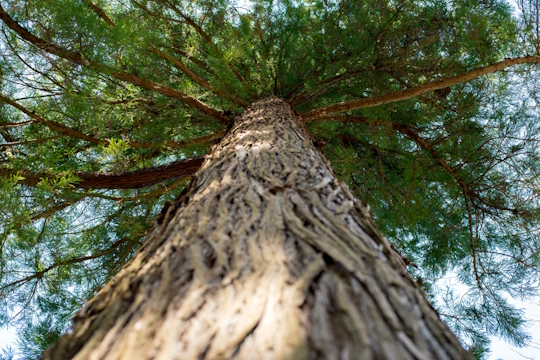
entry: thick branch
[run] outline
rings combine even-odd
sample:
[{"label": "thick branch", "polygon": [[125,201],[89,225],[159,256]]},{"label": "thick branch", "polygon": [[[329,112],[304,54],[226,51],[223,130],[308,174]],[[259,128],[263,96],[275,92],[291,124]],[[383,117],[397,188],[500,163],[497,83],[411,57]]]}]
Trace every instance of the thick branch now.
[{"label": "thick branch", "polygon": [[[202,156],[181,160],[168,164],[152,168],[139,170],[131,172],[115,173],[101,173],[75,172],[74,175],[81,179],[75,186],[79,188],[106,189],[128,189],[139,188],[156,184],[168,180],[177,178],[188,175],[194,174],[200,167],[204,161],[205,157]],[[0,167],[0,176],[7,177],[17,175],[17,174],[25,178],[18,182],[28,186],[36,186],[44,179],[53,180],[62,175],[54,175],[23,170],[6,169]]]},{"label": "thick branch", "polygon": [[[216,52],[223,59],[224,57],[222,53],[206,32],[188,16],[181,11],[173,4],[167,1],[170,8],[184,19],[186,23],[193,27],[203,38]],[[225,61],[237,78],[248,90],[253,97],[253,98],[258,99],[257,95],[249,86],[246,81],[238,71],[235,66],[230,63]]]},{"label": "thick branch", "polygon": [[[0,128],[10,128],[22,126],[29,125],[34,123],[34,121],[20,121],[22,122],[13,123],[9,122],[5,123],[0,123]],[[1,97],[1,93],[0,95]]]},{"label": "thick branch", "polygon": [[211,75],[216,76],[216,74],[206,63],[192,55],[180,49],[171,46],[171,50],[188,59],[192,62],[200,67],[204,70]]},{"label": "thick branch", "polygon": [[16,102],[0,94],[0,101],[8,104],[14,107],[28,116],[34,120],[48,127],[52,130],[69,136],[87,141],[94,144],[99,144],[107,146],[110,141],[98,139],[94,137],[86,135],[78,131],[69,128],[59,123],[52,121],[47,120],[41,117],[34,112],[27,109],[23,106]]},{"label": "thick branch", "polygon": [[168,61],[181,71],[187,76],[202,87],[207,89],[218,95],[227,99],[241,106],[246,107],[248,104],[243,100],[236,97],[223,92],[222,90],[213,87],[205,80],[193,72],[186,66],[180,61],[176,59],[170,55],[163,52],[156,48],[152,48],[152,52],[157,55],[163,59]]},{"label": "thick branch", "polygon": [[75,258],[63,261],[60,261],[40,271],[21,279],[17,280],[2,287],[0,290],[1,291],[17,285],[22,284],[35,279],[40,279],[47,273],[61,266],[69,265],[83,262],[101,257],[108,254],[112,252],[123,244],[130,240],[128,238],[123,238],[114,243],[111,247],[98,253],[92,255],[79,258]]},{"label": "thick branch", "polygon": [[90,1],[88,0],[82,0],[85,4],[89,6],[97,15],[110,25],[114,27],[115,25],[113,21],[108,17],[104,10],[99,7]]},{"label": "thick branch", "polygon": [[64,135],[56,135],[56,136],[41,138],[22,141],[17,141],[5,143],[0,143],[0,147],[7,147],[20,145],[35,144],[46,142],[52,140],[58,139],[66,136]]},{"label": "thick branch", "polygon": [[[106,139],[100,139],[83,133],[56,122],[47,120],[41,117],[34,112],[27,109],[18,103],[0,94],[0,102],[4,102],[16,108],[31,118],[35,120],[8,125],[16,125],[29,124],[37,122],[42,124],[48,127],[52,130],[71,137],[87,141],[93,144],[107,146],[110,144],[110,140]],[[197,138],[183,141],[168,141],[164,144],[148,142],[142,142],[127,140],[126,142],[129,147],[134,148],[158,148],[162,146],[175,149],[183,148],[188,146],[206,143],[221,137],[225,134],[225,131],[220,131],[215,133],[214,133]],[[1,145],[10,145],[8,144],[0,144]],[[1,124],[0,128],[4,126]]]},{"label": "thick branch", "polygon": [[437,80],[412,88],[374,97],[343,102],[337,103],[312,110],[302,115],[305,120],[312,119],[329,114],[352,110],[377,106],[381,105],[405,100],[430,92],[466,82],[487,74],[496,72],[511,66],[525,63],[534,64],[540,63],[540,56],[527,56],[525,57],[509,59],[488,66],[473,70],[467,72],[453,77]]},{"label": "thick branch", "polygon": [[230,119],[220,111],[212,108],[193,97],[185,94],[177,90],[146,79],[124,72],[115,69],[99,63],[86,59],[83,55],[78,52],[70,51],[59,46],[48,42],[34,35],[20,25],[7,14],[0,4],[0,18],[7,26],[18,34],[22,38],[38,48],[61,58],[65,59],[94,71],[111,75],[115,78],[149,90],[157,92],[165,96],[175,98],[210,116],[226,124],[230,124]]},{"label": "thick branch", "polygon": [[[227,131],[224,130],[213,133],[207,135],[192,139],[183,141],[167,141],[164,145],[164,147],[174,149],[184,148],[184,147],[201,144],[210,143],[224,136]],[[152,143],[141,142],[131,141],[126,142],[130,147],[135,148],[157,148],[161,146],[160,144]]]}]

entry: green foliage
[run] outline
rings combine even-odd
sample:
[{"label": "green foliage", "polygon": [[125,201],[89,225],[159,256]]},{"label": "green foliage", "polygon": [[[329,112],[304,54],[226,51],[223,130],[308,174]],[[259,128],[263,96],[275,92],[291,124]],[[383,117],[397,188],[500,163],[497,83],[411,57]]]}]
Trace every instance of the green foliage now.
[{"label": "green foliage", "polygon": [[[535,7],[527,5],[513,16],[510,4],[502,1],[322,0],[238,1],[130,0],[110,1],[34,0],[24,2],[13,0],[1,3],[5,11],[18,24],[46,42],[83,57],[80,64],[28,42],[3,22],[0,27],[0,324],[20,328],[19,355],[32,359],[69,327],[69,319],[79,307],[113,277],[154,227],[154,220],[165,201],[174,199],[187,184],[187,179],[171,179],[139,189],[81,187],[81,173],[124,173],[149,168],[207,153],[212,142],[203,137],[226,130],[227,124],[188,102],[186,96],[233,118],[255,99],[273,95],[285,98],[301,113],[340,102],[389,94],[448,78],[510,58],[539,54]],[[536,65],[520,65],[397,102],[346,111],[341,118],[316,119],[307,125],[331,161],[335,171],[371,209],[376,224],[417,268],[410,267],[411,275],[423,278],[423,286],[442,316],[480,359],[489,349],[488,335],[501,336],[518,346],[527,343],[523,316],[504,299],[509,296],[523,299],[537,295],[539,263],[540,125],[536,109],[539,97]],[[437,280],[450,273],[455,274],[468,293],[461,298],[437,286]],[[132,79],[142,79],[185,95],[168,95]]]}]

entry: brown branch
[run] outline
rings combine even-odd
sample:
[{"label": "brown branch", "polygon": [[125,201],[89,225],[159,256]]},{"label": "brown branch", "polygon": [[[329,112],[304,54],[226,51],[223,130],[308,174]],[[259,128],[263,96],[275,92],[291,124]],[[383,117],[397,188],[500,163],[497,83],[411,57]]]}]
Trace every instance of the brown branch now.
[{"label": "brown branch", "polygon": [[476,260],[476,253],[474,243],[473,230],[472,215],[469,203],[467,191],[463,187],[463,192],[465,200],[466,207],[468,212],[469,230],[470,234],[470,243],[473,259],[473,267],[477,284],[479,288],[479,289],[483,289],[480,278],[478,272]]},{"label": "brown branch", "polygon": [[186,58],[220,81],[224,86],[232,92],[236,93],[236,90],[234,89],[217,74],[203,61],[191,54],[175,47],[164,45],[160,45],[161,47],[165,47],[170,49],[181,56]]},{"label": "brown branch", "polygon": [[[35,123],[35,121],[20,121],[22,122],[12,123],[9,122],[5,123],[0,123],[0,128],[10,128],[22,126],[29,125]],[[1,93],[0,95],[1,97]]]},{"label": "brown branch", "polygon": [[61,266],[69,265],[83,262],[101,257],[110,253],[125,243],[129,241],[129,238],[122,238],[114,243],[111,247],[98,253],[92,255],[79,258],[75,258],[64,261],[60,261],[42,270],[24,278],[18,280],[5,285],[0,288],[0,290],[3,294],[5,289],[36,279],[41,279],[44,275],[52,270]]},{"label": "brown branch", "polygon": [[[191,18],[186,15],[181,11],[172,3],[167,0],[165,1],[172,10],[182,17],[186,22],[188,24],[196,30],[203,38],[216,52],[223,60],[224,58],[222,53],[217,46],[212,40],[208,34],[202,29],[202,27],[195,23]],[[258,101],[258,96],[250,87],[246,81],[238,71],[235,66],[228,62],[224,60],[224,61],[230,68],[233,72],[237,78],[246,88],[254,99]]]},{"label": "brown branch", "polygon": [[[74,185],[78,188],[107,189],[128,189],[139,188],[156,184],[168,180],[194,174],[200,167],[204,161],[205,157],[201,156],[182,160],[152,168],[144,169],[130,172],[116,173],[102,173],[76,172],[72,174],[81,180]],[[37,186],[43,179],[54,180],[63,175],[57,175],[42,173],[38,173],[30,171],[9,169],[0,167],[0,176],[7,177],[18,175],[24,178],[18,182],[28,186]]]},{"label": "brown branch", "polygon": [[463,190],[467,194],[478,200],[485,205],[489,207],[504,211],[509,211],[516,215],[522,212],[517,209],[502,207],[496,204],[488,203],[477,193],[469,188],[467,184],[463,181],[454,168],[450,167],[442,157],[438,155],[434,147],[428,142],[408,127],[404,125],[391,123],[392,128],[400,132],[408,137],[430,153],[435,160],[453,177]]},{"label": "brown branch", "polygon": [[[56,79],[50,76],[50,75],[43,71],[38,70],[35,66],[33,66],[27,61],[17,52],[16,48],[12,45],[10,41],[6,41],[6,43],[9,47],[14,55],[27,67],[31,70],[39,74],[50,81],[57,86],[62,89],[64,89],[64,84],[61,83]],[[2,30],[3,35],[4,33],[5,39],[10,39],[3,28]]]},{"label": "brown branch", "polygon": [[186,180],[193,178],[190,176],[184,176],[177,180],[171,184],[164,186],[160,189],[155,190],[147,193],[136,196],[130,197],[125,198],[127,197],[122,198],[122,200],[127,201],[134,201],[142,199],[154,198],[163,195],[163,194],[176,188],[186,182]]},{"label": "brown branch", "polygon": [[[300,82],[288,93],[284,96],[284,98],[289,104],[293,104],[293,101],[296,97],[296,93],[303,88],[306,83],[312,76],[317,75],[321,72],[321,70],[317,71],[315,71],[316,67],[313,67],[312,69],[308,71]],[[304,63],[307,56],[307,54],[303,56],[299,66]]]},{"label": "brown branch", "polygon": [[65,59],[94,71],[107,74],[115,78],[149,90],[157,92],[165,96],[178,99],[185,103],[225,124],[230,124],[230,118],[217,110],[212,108],[193,97],[185,94],[177,90],[149,80],[124,72],[115,69],[99,63],[91,61],[78,52],[70,51],[59,46],[48,42],[34,35],[20,25],[8,15],[0,4],[0,18],[8,27],[14,31],[24,40],[32,44],[38,48],[61,58]]},{"label": "brown branch", "polygon": [[[60,266],[73,264],[82,262],[100,257],[110,253],[131,239],[126,237],[118,240],[112,246],[107,249],[95,254],[88,256],[80,258],[76,258],[65,261],[60,261],[37,273],[28,277],[19,280],[13,283],[3,286],[0,290],[4,290],[6,288],[22,282],[26,282],[33,279],[37,278],[41,279],[44,274]],[[139,232],[133,236],[144,236],[154,229],[155,225],[153,224],[140,232]]]},{"label": "brown branch", "polygon": [[370,121],[377,125],[387,126],[405,135],[430,153],[439,163],[458,183],[467,193],[471,193],[468,187],[458,175],[437,153],[433,146],[408,127],[404,125],[382,120],[371,120],[365,117],[347,116],[321,116],[319,117],[307,119],[307,122],[324,121],[334,121],[369,124]]},{"label": "brown branch", "polygon": [[54,136],[37,139],[34,139],[22,141],[18,141],[5,143],[0,143],[0,147],[7,147],[21,145],[32,144],[36,144],[46,142],[46,141],[58,139],[67,136],[65,135],[58,135]]},{"label": "brown branch", "polygon": [[323,116],[310,119],[306,122],[335,121],[350,123],[359,123],[368,124],[372,123],[378,125],[389,127],[401,133],[417,143],[420,146],[429,152],[432,156],[457,182],[464,191],[471,196],[478,200],[485,205],[499,210],[512,212],[514,214],[518,214],[522,212],[517,209],[502,207],[492,203],[488,203],[478,194],[469,188],[467,184],[461,179],[456,170],[451,167],[442,157],[438,155],[433,145],[428,142],[415,132],[408,127],[404,125],[378,119],[374,120],[371,120],[365,117],[349,116],[343,116],[336,115],[332,116]]},{"label": "brown branch", "polygon": [[[81,139],[97,145],[109,146],[111,140],[105,139],[101,139],[88,135],[82,133],[78,131],[56,122],[47,120],[41,117],[34,112],[27,109],[18,103],[0,94],[0,102],[4,102],[16,108],[36,121],[23,122],[14,124],[14,125],[35,123],[36,122],[40,123],[48,127],[52,130],[71,137]],[[129,147],[134,148],[159,148],[163,146],[170,148],[177,149],[199,144],[210,142],[223,136],[225,132],[224,130],[197,138],[183,141],[168,141],[164,144],[146,142],[142,142],[127,140],[126,142]],[[0,144],[0,145],[10,145],[8,144]],[[0,128],[4,127],[1,124]],[[16,145],[14,142],[12,145]]]},{"label": "brown branch", "polygon": [[308,101],[312,100],[315,96],[328,88],[328,87],[340,82],[341,81],[366,71],[363,69],[360,70],[348,71],[342,74],[331,77],[314,84],[313,89],[322,85],[324,86],[313,93],[309,94],[309,90],[305,90],[293,97],[290,101],[292,106],[297,106]]},{"label": "brown branch", "polygon": [[31,214],[29,218],[31,222],[38,220],[42,218],[46,218],[76,203],[78,201],[71,200],[67,200],[61,203],[58,203],[42,211],[37,213]]},{"label": "brown branch", "polygon": [[103,193],[93,192],[91,188],[89,191],[81,191],[83,192],[74,191],[75,194],[86,197],[98,198],[107,200],[127,202],[128,201],[136,201],[153,198],[159,197],[165,193],[170,191],[185,183],[187,179],[192,179],[192,175],[187,175],[182,177],[167,185],[163,185],[158,189],[145,193],[129,197],[125,196],[115,196],[107,195]]},{"label": "brown branch", "polygon": [[214,88],[206,81],[197,75],[181,62],[170,55],[163,52],[156,48],[152,48],[151,51],[163,59],[171,63],[188,77],[201,86],[213,92],[218,95],[223,97],[243,107],[247,107],[248,105],[245,101],[234,96],[228,94],[219,89]]},{"label": "brown branch", "polygon": [[99,7],[90,1],[88,0],[82,0],[85,4],[89,6],[97,15],[110,25],[114,27],[115,25],[113,21],[108,17],[104,10]]},{"label": "brown branch", "polygon": [[0,135],[8,142],[14,142],[17,140],[13,138],[9,132],[4,129],[0,128]]},{"label": "brown branch", "polygon": [[[193,176],[187,175],[180,178],[172,183],[165,185],[158,189],[142,194],[130,197],[116,196],[110,196],[99,193],[94,193],[86,191],[75,193],[85,197],[95,197],[115,201],[135,201],[158,197],[174,189],[183,184]],[[43,218],[47,218],[52,215],[73,205],[80,201],[80,199],[75,200],[75,199],[68,198],[66,201],[57,203],[50,207],[38,212],[29,215],[29,221],[32,222]]]},{"label": "brown branch", "polygon": [[430,92],[463,83],[487,74],[496,72],[511,66],[522,64],[536,64],[540,63],[540,56],[528,56],[518,58],[508,59],[488,66],[473,70],[467,72],[450,78],[440,79],[405,90],[398,91],[383,95],[367,98],[337,103],[312,110],[302,115],[304,119],[312,119],[329,114],[358,109],[372,107],[381,105],[405,100]]},{"label": "brown branch", "polygon": [[142,4],[134,0],[131,0],[132,4],[133,3],[139,8],[147,14],[153,17],[157,18],[161,20],[165,20],[167,22],[172,22],[176,23],[185,24],[185,21],[183,21],[170,17],[164,16],[161,14],[154,12],[151,11]]},{"label": "brown branch", "polygon": [[0,101],[8,104],[14,107],[36,121],[46,126],[55,131],[69,136],[87,141],[94,144],[98,144],[107,146],[110,142],[108,140],[104,140],[98,139],[94,137],[86,135],[78,131],[69,128],[59,123],[52,121],[47,120],[41,117],[34,112],[27,109],[23,106],[16,102],[0,94]]},{"label": "brown branch", "polygon": [[[223,130],[196,138],[182,141],[167,141],[163,146],[167,148],[176,149],[182,148],[190,146],[195,145],[210,143],[224,136],[227,131]],[[152,143],[141,142],[131,141],[127,141],[128,145],[133,148],[157,148],[161,146],[160,144]]]},{"label": "brown branch", "polygon": [[438,161],[441,166],[454,178],[467,194],[471,192],[467,185],[459,176],[456,171],[446,163],[443,158],[439,156],[434,148],[428,142],[413,131],[408,127],[404,125],[392,123],[392,128],[400,132],[408,137],[425,149],[432,155],[434,159]]},{"label": "brown branch", "polygon": [[171,50],[188,59],[211,75],[216,76],[217,76],[215,73],[206,63],[192,55],[180,49],[171,46]]},{"label": "brown branch", "polygon": [[483,250],[477,251],[479,252],[493,255],[500,256],[508,257],[520,264],[531,269],[535,271],[539,271],[538,270],[537,266],[535,266],[529,263],[527,263],[527,259],[529,259],[534,256],[533,255],[529,256],[530,257],[526,259],[522,259],[510,254],[507,254],[495,251]]},{"label": "brown branch", "polygon": [[365,117],[356,116],[340,115],[323,115],[325,116],[320,116],[312,118],[307,118],[309,119],[304,118],[305,122],[309,123],[312,122],[320,122],[331,121],[347,123],[357,123],[368,124],[371,122],[378,125],[382,125],[391,126],[392,123],[388,121],[383,121],[378,119],[374,120],[370,120],[369,118]]},{"label": "brown branch", "polygon": [[[424,139],[405,125],[393,123],[389,121],[376,121],[376,123],[392,127],[392,128],[405,135],[425,149],[428,150],[435,160],[437,160],[446,171],[451,174],[458,183],[462,189],[468,214],[470,237],[470,243],[473,259],[473,266],[478,287],[482,289],[480,278],[478,272],[476,261],[476,252],[474,242],[472,219],[472,215],[469,203],[469,194],[471,194],[477,198],[481,198],[470,190],[467,185],[449,165],[439,156],[434,148]],[[347,116],[341,116],[345,122],[346,121],[360,123],[369,123],[367,118]],[[326,117],[320,117],[334,120],[340,117],[334,116],[335,117],[330,116]]]}]

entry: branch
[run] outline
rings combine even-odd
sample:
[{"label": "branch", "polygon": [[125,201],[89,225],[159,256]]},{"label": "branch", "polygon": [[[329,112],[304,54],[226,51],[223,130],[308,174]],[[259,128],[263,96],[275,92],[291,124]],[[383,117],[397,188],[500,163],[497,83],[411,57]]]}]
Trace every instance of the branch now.
[{"label": "branch", "polygon": [[[202,27],[195,23],[191,18],[186,15],[181,11],[172,3],[166,0],[167,5],[175,12],[183,18],[186,22],[188,24],[194,28],[203,38],[216,52],[223,60],[224,58],[222,53],[219,49],[214,43],[210,37],[202,28]],[[238,71],[235,66],[228,62],[224,60],[224,61],[231,69],[237,78],[246,88],[250,93],[253,98],[257,100],[258,98],[257,94],[250,88],[246,81]]]},{"label": "branch", "polygon": [[406,136],[417,143],[421,147],[428,151],[432,156],[456,181],[465,192],[472,197],[478,200],[485,205],[499,210],[512,212],[514,214],[520,214],[521,210],[498,206],[497,204],[488,203],[478,194],[469,188],[467,184],[461,179],[456,170],[451,167],[442,157],[438,155],[434,147],[427,141],[408,127],[404,125],[378,119],[376,120],[371,120],[365,117],[349,116],[342,115],[344,116],[334,115],[336,116],[323,116],[310,119],[306,122],[335,121],[350,123],[358,123],[367,124],[371,123],[383,126],[390,127]]},{"label": "branch", "polygon": [[36,121],[46,126],[55,131],[69,136],[87,141],[94,144],[98,144],[107,146],[110,142],[108,140],[104,140],[98,139],[94,137],[86,135],[78,131],[69,128],[59,123],[52,121],[47,120],[39,116],[33,111],[27,109],[18,103],[0,94],[0,101],[8,104],[14,107]]},{"label": "branch", "polygon": [[129,240],[129,238],[122,238],[116,242],[109,248],[105,250],[98,253],[92,255],[79,258],[75,258],[68,260],[64,261],[60,261],[48,267],[41,271],[34,273],[34,274],[18,280],[5,285],[0,288],[3,295],[5,289],[21,284],[25,283],[34,279],[40,279],[47,273],[52,270],[61,266],[74,264],[98,258],[105,255],[109,254]]},{"label": "branch", "polygon": [[[117,173],[104,173],[76,172],[72,174],[76,176],[81,180],[74,186],[80,188],[103,189],[130,189],[139,188],[156,184],[164,181],[181,177],[193,174],[198,170],[204,161],[205,157],[201,156],[182,160],[156,167],[129,172]],[[57,175],[42,173],[38,173],[30,171],[9,169],[0,167],[0,176],[7,177],[18,175],[24,178],[18,182],[28,186],[37,186],[44,179],[54,180],[62,175]]]},{"label": "branch", "polygon": [[[27,109],[18,103],[0,94],[0,101],[9,104],[22,112],[31,118],[36,120],[12,124],[11,122],[8,127],[29,124],[37,122],[42,124],[48,127],[52,130],[71,137],[81,139],[97,145],[109,146],[111,140],[105,139],[101,139],[88,135],[67,127],[59,123],[42,118],[33,111]],[[126,144],[132,148],[159,148],[163,146],[170,148],[177,149],[199,144],[210,142],[223,136],[225,132],[224,130],[190,140],[180,141],[167,141],[164,145],[159,143],[141,142],[127,140]],[[14,143],[12,144],[0,144],[0,145],[19,145]],[[4,124],[0,124],[0,128],[4,127]]]},{"label": "branch", "polygon": [[154,198],[162,195],[167,192],[172,190],[185,183],[192,176],[183,176],[171,184],[165,185],[160,189],[155,190],[147,193],[131,197],[124,197],[120,200],[127,201],[136,201],[142,199]]},{"label": "branch", "polygon": [[312,118],[304,119],[306,123],[315,122],[320,122],[331,121],[347,123],[357,123],[368,124],[371,122],[375,124],[380,125],[392,126],[392,123],[389,121],[384,121],[379,119],[373,120],[368,119],[370,118],[357,116],[339,115],[324,115],[322,116],[314,117]]},{"label": "branch", "polygon": [[216,73],[205,63],[201,60],[190,54],[180,49],[174,47],[170,47],[170,49],[182,56],[188,59],[211,75],[215,76],[217,77]]},{"label": "branch", "polygon": [[[0,128],[10,128],[22,126],[29,125],[35,123],[34,121],[21,121],[23,122],[11,123],[10,122],[4,123],[0,123]],[[0,96],[1,98],[1,93]]]},{"label": "branch", "polygon": [[161,45],[159,46],[168,48],[181,56],[186,58],[201,68],[209,74],[213,76],[222,83],[231,92],[237,92],[226,82],[214,71],[203,61],[199,59],[193,55],[187,52],[172,46]]},{"label": "branch", "polygon": [[38,220],[42,218],[46,218],[76,203],[78,201],[72,200],[67,200],[61,203],[58,203],[42,211],[37,213],[31,214],[29,218],[31,222]]},{"label": "branch", "polygon": [[410,89],[398,91],[383,95],[367,98],[337,103],[312,110],[302,115],[305,120],[312,119],[329,114],[358,109],[372,107],[381,105],[405,100],[430,92],[463,83],[487,74],[496,72],[511,66],[528,63],[536,64],[540,63],[540,56],[528,56],[518,58],[508,59],[488,66],[473,70],[467,72],[453,77],[432,81]]},{"label": "branch", "polygon": [[475,275],[476,281],[479,288],[479,289],[483,289],[478,272],[476,258],[476,253],[474,244],[473,229],[473,225],[471,209],[470,210],[468,195],[467,196],[467,191],[463,187],[463,192],[465,200],[466,207],[468,214],[469,227],[470,239],[470,243],[473,259],[473,268]]},{"label": "branch", "polygon": [[[183,141],[167,141],[163,146],[168,148],[177,149],[200,144],[210,143],[224,136],[226,129],[221,131],[215,132],[207,135],[192,139]],[[158,148],[162,146],[161,144],[157,143],[150,143],[131,141],[127,141],[128,145],[133,148]]]},{"label": "branch", "polygon": [[456,171],[446,163],[443,158],[439,156],[434,148],[424,139],[405,125],[397,124],[392,123],[392,128],[400,132],[408,137],[430,153],[434,159],[438,161],[441,166],[454,178],[467,194],[471,193],[471,191],[465,183],[459,176]]},{"label": "branch", "polygon": [[217,110],[212,108],[193,97],[185,94],[177,90],[143,78],[127,73],[87,59],[80,53],[67,50],[55,44],[50,43],[34,35],[22,27],[7,14],[0,4],[0,19],[11,29],[17,33],[20,37],[38,48],[61,58],[65,59],[94,71],[107,74],[115,78],[149,90],[157,92],[165,96],[178,99],[185,103],[225,124],[230,124],[230,118]]},{"label": "branch", "polygon": [[163,52],[156,48],[152,48],[151,51],[163,59],[171,63],[177,68],[181,71],[187,76],[201,86],[211,91],[216,94],[225,98],[241,106],[246,107],[249,105],[243,100],[223,92],[219,89],[213,87],[206,81],[202,78],[197,75],[181,62],[170,55]]},{"label": "branch", "polygon": [[176,23],[185,24],[185,21],[183,21],[170,17],[165,16],[163,15],[163,11],[160,13],[152,11],[151,11],[144,5],[134,0],[131,0],[132,4],[133,3],[139,8],[147,14],[158,19],[163,20],[167,22],[172,22]]},{"label": "branch", "polygon": [[18,141],[5,143],[0,143],[0,147],[7,147],[19,145],[35,144],[40,143],[46,142],[46,141],[58,139],[67,136],[65,135],[58,135],[54,136],[42,138],[22,141]]},{"label": "branch", "polygon": [[[439,162],[447,172],[451,174],[461,187],[463,191],[468,216],[470,237],[470,243],[473,259],[473,267],[478,287],[482,289],[480,278],[477,267],[476,258],[476,250],[474,244],[472,215],[469,203],[469,194],[473,195],[474,197],[479,198],[475,193],[471,191],[462,179],[458,175],[441,157],[437,155],[436,150],[424,139],[405,125],[393,123],[388,121],[377,121],[385,125],[390,125],[392,128],[405,135],[423,148],[429,151],[433,158]],[[368,119],[366,118],[346,116],[341,117],[348,120],[355,120],[356,123],[368,123]],[[320,117],[323,118],[338,118],[336,117]]]},{"label": "branch", "polygon": [[289,101],[291,105],[296,107],[303,103],[311,100],[318,94],[326,90],[328,87],[340,82],[341,81],[361,73],[367,71],[364,69],[357,69],[359,70],[347,71],[342,74],[331,77],[314,84],[312,88],[315,89],[323,84],[323,87],[310,94],[309,91],[311,90],[305,90],[295,96]]},{"label": "branch", "polygon": [[88,0],[82,0],[84,3],[88,5],[91,9],[95,11],[96,14],[100,17],[106,22],[110,25],[114,27],[115,25],[113,21],[108,17],[104,10],[99,7]]}]

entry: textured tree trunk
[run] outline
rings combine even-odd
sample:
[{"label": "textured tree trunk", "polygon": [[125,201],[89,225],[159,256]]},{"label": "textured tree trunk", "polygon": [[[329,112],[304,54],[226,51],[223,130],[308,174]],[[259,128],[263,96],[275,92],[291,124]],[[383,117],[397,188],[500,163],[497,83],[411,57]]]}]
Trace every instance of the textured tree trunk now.
[{"label": "textured tree trunk", "polygon": [[236,120],[231,130],[209,155],[186,194],[165,209],[156,229],[147,239],[132,261],[74,317],[73,330],[44,353],[43,359],[402,359],[467,359],[471,357],[429,304],[420,288],[408,275],[402,259],[374,226],[368,215],[343,182],[336,179],[324,155],[314,147],[301,119],[284,100],[270,98],[255,103]]}]

